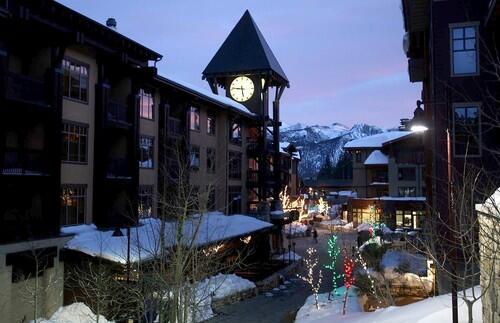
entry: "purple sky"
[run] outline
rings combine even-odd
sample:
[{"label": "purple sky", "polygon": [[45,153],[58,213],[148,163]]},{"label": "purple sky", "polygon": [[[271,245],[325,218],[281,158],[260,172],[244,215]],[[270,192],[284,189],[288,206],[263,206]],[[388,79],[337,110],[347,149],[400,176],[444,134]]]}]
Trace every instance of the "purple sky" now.
[{"label": "purple sky", "polygon": [[285,91],[281,107],[283,121],[290,124],[298,122],[325,125],[335,122],[343,123],[349,126],[361,122],[387,127],[398,126],[400,118],[411,117],[421,86],[412,84],[408,80],[406,62],[402,49],[403,30],[400,0],[315,0],[311,1],[297,0],[252,1],[232,0],[149,0],[145,1],[133,0],[58,0],[62,3],[100,22],[105,22],[107,17],[116,17],[118,24],[118,31],[164,55],[159,67],[160,73],[175,76],[193,84],[208,87],[201,79],[202,71],[246,9],[250,11],[291,82],[291,88]]}]

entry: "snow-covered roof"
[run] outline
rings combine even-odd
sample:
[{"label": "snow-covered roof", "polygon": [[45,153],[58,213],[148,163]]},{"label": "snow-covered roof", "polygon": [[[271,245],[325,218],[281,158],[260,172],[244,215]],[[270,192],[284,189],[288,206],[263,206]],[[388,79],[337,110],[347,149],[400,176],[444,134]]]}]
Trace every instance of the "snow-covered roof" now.
[{"label": "snow-covered roof", "polygon": [[[287,149],[290,145],[290,143],[288,142],[280,142],[279,144],[280,148],[280,152],[288,154],[290,153],[287,150]],[[300,150],[299,151],[296,147],[296,151],[291,154],[291,157],[294,159],[301,159]]]},{"label": "snow-covered roof", "polygon": [[482,204],[476,204],[476,210],[481,213],[486,214],[493,216],[500,216],[500,188],[499,188]]},{"label": "snow-covered roof", "polygon": [[[246,235],[258,231],[272,227],[272,224],[244,215],[235,215],[227,216],[219,212],[210,212],[201,217],[194,217],[186,221],[184,225],[185,244],[194,241],[196,246],[203,246]],[[127,262],[127,239],[125,229],[122,229],[123,237],[112,237],[113,230],[105,231],[100,231],[93,225],[78,225],[80,226],[62,227],[61,232],[76,235],[66,245],[66,249],[75,250],[93,256],[124,264]],[[158,254],[160,245],[160,234],[161,220],[154,218],[140,219],[140,226],[131,228],[131,251],[130,258],[131,262],[146,261],[153,258]],[[164,234],[166,246],[175,246],[174,233],[177,228],[177,222],[166,222]]]},{"label": "snow-covered roof", "polygon": [[387,165],[389,160],[388,156],[383,153],[379,150],[375,150],[368,156],[369,157],[365,160],[364,165]]},{"label": "snow-covered roof", "polygon": [[386,132],[353,140],[345,144],[343,148],[381,148],[385,144],[412,134],[412,132],[408,131],[389,131],[391,132]]},{"label": "snow-covered roof", "polygon": [[207,89],[196,86],[172,76],[162,76],[158,75],[157,78],[160,81],[169,83],[177,86],[181,88],[186,91],[191,92],[195,94],[203,97],[214,103],[224,106],[232,110],[245,115],[253,117],[256,115],[243,105],[225,96],[216,94]]}]

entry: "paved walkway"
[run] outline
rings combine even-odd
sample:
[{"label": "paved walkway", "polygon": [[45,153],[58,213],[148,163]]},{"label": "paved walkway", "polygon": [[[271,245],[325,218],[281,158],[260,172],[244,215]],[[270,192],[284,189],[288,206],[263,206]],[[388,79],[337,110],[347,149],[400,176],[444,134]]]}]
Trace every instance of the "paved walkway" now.
[{"label": "paved walkway", "polygon": [[[297,310],[304,304],[305,300],[311,293],[307,284],[295,277],[290,277],[288,284],[284,285],[284,289],[274,290],[267,294],[261,294],[254,298],[226,306],[222,310],[216,317],[209,321],[211,323],[272,323],[293,322]],[[296,246],[296,252],[302,256],[306,254],[306,249],[312,246],[317,249],[319,258],[319,264],[322,268],[324,274],[321,292],[325,292],[329,290],[331,276],[328,270],[323,268],[328,259],[327,248],[327,241],[330,235],[330,231],[318,229],[318,244],[314,243],[313,239],[309,237],[295,238]],[[355,234],[338,233],[339,239],[347,244],[355,243]],[[301,270],[302,275],[306,268],[302,267]]]}]

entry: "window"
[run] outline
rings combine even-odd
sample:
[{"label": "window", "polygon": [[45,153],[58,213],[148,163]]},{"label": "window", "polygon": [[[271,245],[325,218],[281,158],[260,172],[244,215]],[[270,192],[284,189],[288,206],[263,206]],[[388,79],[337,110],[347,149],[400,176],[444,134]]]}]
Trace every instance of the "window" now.
[{"label": "window", "polygon": [[451,28],[451,34],[452,42],[451,40],[452,54],[452,74],[457,76],[464,75],[473,75],[478,73],[477,26],[458,26]]},{"label": "window", "polygon": [[414,187],[398,187],[398,193],[399,197],[415,197],[416,195],[416,188]]},{"label": "window", "polygon": [[402,167],[398,168],[398,180],[403,181],[412,181],[416,180],[416,169],[412,167]]},{"label": "window", "polygon": [[403,222],[403,226],[406,227],[412,227],[413,225],[413,220],[412,211],[405,210],[404,213]]},{"label": "window", "polygon": [[403,211],[399,210],[397,210],[396,213],[396,226],[399,227],[403,226]]},{"label": "window", "polygon": [[87,189],[86,185],[62,185],[61,200],[61,225],[75,225],[85,223],[85,218],[86,200],[87,198],[86,193]]},{"label": "window", "polygon": [[139,167],[143,168],[147,168],[150,169],[154,167],[154,137],[142,136],[140,138],[140,154]]},{"label": "window", "polygon": [[84,102],[88,102],[88,82],[89,78],[88,71],[88,66],[80,64],[68,59],[63,59],[62,63],[63,71],[63,93],[64,97],[70,98],[76,100]]},{"label": "window", "polygon": [[150,217],[152,216],[153,204],[153,186],[149,185],[142,185],[139,186],[139,190],[138,213],[140,217]]},{"label": "window", "polygon": [[199,108],[195,107],[190,107],[189,114],[189,118],[190,130],[199,131],[200,131],[200,112]]},{"label": "window", "polygon": [[215,173],[216,169],[216,149],[214,148],[207,148],[207,172],[210,173]]},{"label": "window", "polygon": [[211,135],[216,135],[216,116],[215,112],[211,111],[208,111],[207,116],[207,133]]},{"label": "window", "polygon": [[66,162],[74,162],[83,163],[87,162],[87,148],[88,126],[65,122],[63,125],[62,137],[62,160]]},{"label": "window", "polygon": [[191,146],[190,151],[190,156],[189,160],[190,162],[190,166],[191,170],[196,171],[198,171],[200,167],[200,150],[199,146]]},{"label": "window", "polygon": [[140,117],[143,118],[153,120],[154,118],[154,103],[153,96],[152,92],[148,90],[140,89],[139,93],[140,103]]},{"label": "window", "polygon": [[228,189],[229,212],[229,214],[237,214],[241,213],[241,199],[242,195],[240,186],[229,186]]},{"label": "window", "polygon": [[216,192],[215,187],[208,185],[210,186],[207,186],[208,195],[207,204],[207,209],[208,211],[212,211],[216,210]]},{"label": "window", "polygon": [[238,152],[234,152],[230,151],[229,154],[229,178],[231,179],[235,179],[240,180],[242,175],[242,154]]},{"label": "window", "polygon": [[230,139],[231,143],[239,145],[241,145],[242,141],[242,137],[241,124],[238,122],[233,120],[230,124]]},{"label": "window", "polygon": [[454,108],[454,154],[457,156],[477,156],[481,154],[480,149],[480,111],[478,106],[458,106]]}]

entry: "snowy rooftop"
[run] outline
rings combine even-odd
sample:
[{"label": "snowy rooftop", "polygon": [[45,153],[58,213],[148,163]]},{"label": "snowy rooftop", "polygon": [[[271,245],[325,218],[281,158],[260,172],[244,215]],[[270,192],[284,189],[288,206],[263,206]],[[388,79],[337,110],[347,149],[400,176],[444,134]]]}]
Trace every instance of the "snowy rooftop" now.
[{"label": "snowy rooftop", "polygon": [[156,76],[161,81],[172,83],[180,87],[185,90],[192,92],[205,98],[217,104],[220,104],[237,112],[242,113],[248,116],[255,116],[255,114],[242,104],[239,103],[225,96],[215,94],[211,91],[207,89],[196,86],[172,76]]},{"label": "snowy rooftop", "polygon": [[393,131],[389,132],[386,132],[353,140],[345,144],[343,148],[381,148],[385,144],[412,134],[412,132],[408,131]]},{"label": "snowy rooftop", "polygon": [[364,165],[387,165],[389,160],[388,156],[383,153],[379,150],[375,150],[368,156],[369,157],[365,160]]},{"label": "snowy rooftop", "polygon": [[[290,145],[290,143],[288,142],[280,142],[280,151],[284,153],[289,154],[287,151],[287,149]],[[295,159],[301,159],[300,152],[298,149],[297,151],[292,153],[292,158]]]},{"label": "snowy rooftop", "polygon": [[482,204],[476,204],[476,210],[481,213],[496,216],[500,216],[500,188],[498,188],[493,195],[492,195]]},{"label": "snowy rooftop", "polygon": [[[235,215],[227,216],[219,212],[211,212],[201,217],[193,217],[185,223],[184,234],[187,243],[194,241],[197,246],[201,246],[243,236],[258,231],[272,227],[272,224],[244,215]],[[112,237],[113,231],[100,231],[93,225],[80,225],[78,226],[65,227],[60,230],[65,233],[75,234],[75,237],[66,244],[67,249],[75,250],[93,256],[124,264],[127,260],[127,239],[125,229],[122,229],[123,237]],[[161,220],[153,218],[140,219],[140,226],[131,228],[131,262],[145,261],[153,258],[158,254]],[[164,233],[166,246],[172,246],[176,243],[173,239],[177,226],[177,222],[167,222]]]}]

